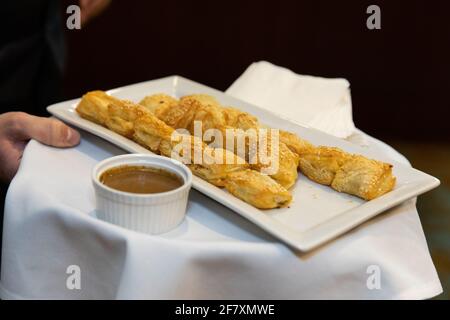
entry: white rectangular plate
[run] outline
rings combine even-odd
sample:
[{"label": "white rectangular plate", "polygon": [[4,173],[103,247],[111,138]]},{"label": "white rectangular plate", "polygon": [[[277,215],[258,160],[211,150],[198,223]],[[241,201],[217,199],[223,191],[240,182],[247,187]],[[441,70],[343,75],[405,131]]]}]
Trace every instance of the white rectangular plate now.
[{"label": "white rectangular plate", "polygon": [[[292,247],[302,251],[307,251],[345,232],[380,213],[407,200],[438,186],[439,180],[423,172],[392,161],[361,147],[319,131],[304,127],[277,116],[268,111],[234,98],[219,91],[178,76],[174,76],[132,85],[108,91],[111,95],[139,102],[144,96],[156,93],[165,93],[178,97],[189,94],[200,93],[212,95],[224,105],[233,106],[257,116],[261,122],[269,126],[290,131],[315,144],[339,147],[348,152],[361,154],[371,158],[389,162],[394,165],[394,173],[397,178],[397,184],[394,190],[374,200],[367,202],[355,197],[335,191],[328,187],[317,184],[300,175],[292,190],[293,201],[289,208],[266,210],[259,210],[233,196],[226,191],[195,177],[193,183],[194,188],[233,210]],[[132,153],[152,153],[137,144],[105,128],[79,117],[75,110],[79,99],[53,104],[47,108],[50,113],[68,123],[100,137]]]}]

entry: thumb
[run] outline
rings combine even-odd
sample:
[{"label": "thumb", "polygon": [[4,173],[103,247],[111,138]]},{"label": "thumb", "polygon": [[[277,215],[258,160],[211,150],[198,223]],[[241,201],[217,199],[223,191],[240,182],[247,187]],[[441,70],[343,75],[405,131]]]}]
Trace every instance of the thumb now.
[{"label": "thumb", "polygon": [[34,139],[46,145],[57,147],[69,147],[77,145],[80,140],[80,134],[75,130],[66,125],[60,121],[52,118],[46,118],[29,115],[24,118],[24,124],[23,128],[26,138],[30,139]]}]

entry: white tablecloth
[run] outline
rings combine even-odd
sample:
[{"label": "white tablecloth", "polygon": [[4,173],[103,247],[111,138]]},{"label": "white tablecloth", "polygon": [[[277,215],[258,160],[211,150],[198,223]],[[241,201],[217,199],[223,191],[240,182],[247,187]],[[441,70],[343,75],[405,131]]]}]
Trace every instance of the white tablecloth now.
[{"label": "white tablecloth", "polygon": [[[4,220],[2,270],[0,288],[1,298],[125,298],[150,299],[154,298],[219,299],[311,299],[368,298],[419,299],[432,297],[440,293],[442,289],[431,260],[413,199],[364,224],[345,235],[309,253],[294,252],[225,207],[195,191],[191,192],[187,218],[183,224],[171,232],[162,236],[150,236],[125,230],[95,219],[94,194],[90,179],[91,168],[100,160],[123,152],[110,144],[84,132],[79,147],[64,150],[47,147],[32,140],[27,147],[18,173],[12,182],[7,195]],[[81,289],[67,289],[67,278],[77,274],[66,273],[71,264],[79,267]],[[367,284],[369,266],[379,267],[381,288],[369,290]],[[376,148],[401,162],[403,157],[386,146],[368,137],[369,148]]]}]

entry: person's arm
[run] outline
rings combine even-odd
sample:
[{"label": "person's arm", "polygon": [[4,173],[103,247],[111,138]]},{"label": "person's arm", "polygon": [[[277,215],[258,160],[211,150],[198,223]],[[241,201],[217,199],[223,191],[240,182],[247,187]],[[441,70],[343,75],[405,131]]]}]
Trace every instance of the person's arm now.
[{"label": "person's arm", "polygon": [[81,24],[84,26],[91,20],[97,16],[101,13],[108,7],[111,2],[111,0],[80,0],[79,5],[80,3],[81,15]]},{"label": "person's arm", "polygon": [[57,147],[69,147],[77,145],[80,140],[80,136],[78,132],[56,119],[33,116],[23,112],[9,112],[0,115],[0,180],[7,182],[13,178],[18,169],[23,152],[27,143],[30,139],[34,139],[44,144]]}]

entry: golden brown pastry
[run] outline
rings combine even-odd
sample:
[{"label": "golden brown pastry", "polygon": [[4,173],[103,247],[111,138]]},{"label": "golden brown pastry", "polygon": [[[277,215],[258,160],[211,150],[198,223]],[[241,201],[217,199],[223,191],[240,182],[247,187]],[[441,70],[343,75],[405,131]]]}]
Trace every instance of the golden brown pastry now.
[{"label": "golden brown pastry", "polygon": [[[317,147],[294,134],[280,129],[279,134],[280,142],[280,156],[283,166],[277,174],[272,176],[279,183],[288,188],[295,179],[291,173],[294,172],[297,164],[302,173],[313,181],[330,186],[336,190],[358,196],[366,200],[370,200],[392,190],[395,185],[395,178],[392,173],[392,166],[382,162],[368,159],[362,156],[358,156],[347,153],[337,148],[321,146]],[[262,128],[255,116],[230,107],[222,109],[226,125],[246,130],[250,128]],[[262,169],[257,165],[251,167],[259,171]],[[291,152],[285,152],[286,146]]]},{"label": "golden brown pastry", "polygon": [[188,152],[192,160],[199,156],[200,161],[187,164],[194,174],[219,187],[225,187],[225,183],[234,179],[230,175],[243,171],[237,178],[252,181],[246,188],[246,192],[255,195],[259,193],[260,197],[251,197],[229,185],[237,197],[256,207],[265,209],[278,207],[287,204],[290,200],[286,193],[290,196],[288,191],[281,186],[268,188],[267,178],[276,185],[274,181],[259,172],[248,170],[249,166],[244,160],[228,150],[209,147],[198,138],[188,135],[178,134],[179,140],[173,139],[175,130],[159,119],[146,108],[128,101],[116,99],[100,91],[85,94],[76,109],[79,114],[91,121],[101,124],[118,133],[130,138],[155,152],[165,156],[171,157],[177,154],[183,156],[183,152]]},{"label": "golden brown pastry", "polygon": [[[135,122],[135,136],[138,141],[147,146],[154,152],[159,151],[162,155],[173,158],[185,163],[191,170],[194,174],[211,183],[217,186],[223,187],[223,181],[229,173],[245,169],[249,167],[245,160],[239,158],[233,153],[227,150],[216,148],[212,148],[203,143],[199,138],[189,135],[179,135],[174,139],[170,138],[173,130],[153,115],[142,117]],[[165,126],[171,129],[162,128]]]},{"label": "golden brown pastry", "polygon": [[[226,149],[212,148],[203,143],[198,137],[182,135],[179,135],[180,140],[168,140],[169,130],[164,134],[160,134],[161,121],[155,117],[145,116],[137,120],[135,124],[135,136],[154,150],[158,149],[164,155],[173,157],[174,148],[176,147],[178,152],[182,152],[187,149],[192,160],[197,152],[201,152],[203,159],[198,163],[187,164],[193,173],[203,179],[219,187],[224,187],[231,193],[240,199],[258,208],[265,209],[275,208],[285,206],[291,201],[292,197],[288,191],[269,177],[256,171],[248,169],[249,167],[245,161]],[[221,164],[216,162],[217,157],[224,160],[231,158],[234,160]]]},{"label": "golden brown pastry", "polygon": [[88,120],[96,123],[101,125],[105,125],[108,117],[108,105],[113,102],[119,102],[120,100],[109,95],[102,91],[92,91],[85,94],[82,98],[76,109],[77,113],[82,117]]},{"label": "golden brown pastry", "polygon": [[317,147],[293,134],[285,131],[280,131],[280,139],[293,151],[300,156],[299,168],[303,174],[313,181],[329,186],[338,191],[354,195],[366,200],[370,200],[378,197],[390,191],[394,188],[396,180],[392,172],[392,165],[345,152],[337,148],[321,146]]},{"label": "golden brown pastry", "polygon": [[[287,189],[291,188],[295,183],[298,177],[297,169],[299,162],[299,156],[291,151],[284,143],[280,142],[274,147],[278,147],[278,159],[270,156],[273,152],[277,153],[272,148],[271,138],[269,134],[265,135],[260,132],[258,138],[266,138],[265,146],[261,147],[258,140],[258,150],[267,150],[268,154],[268,159],[273,159],[278,160],[278,163],[271,163],[267,164],[259,159],[255,162],[250,162],[252,169],[262,172],[268,173],[273,179]],[[268,171],[275,171],[274,173],[269,173]],[[264,168],[267,171],[263,171]]]},{"label": "golden brown pastry", "polygon": [[229,178],[224,181],[226,189],[235,196],[249,203],[258,208],[264,209],[268,209],[276,207],[282,207],[286,206],[291,202],[292,198],[291,194],[283,187],[268,176],[262,175],[256,171],[247,169],[249,170],[239,171],[229,174]]},{"label": "golden brown pastry", "polygon": [[[170,144],[171,136],[174,131],[174,129],[168,126],[162,121],[152,114],[148,114],[137,119],[134,123],[134,131],[133,139],[137,142],[144,146],[148,147],[151,151],[156,152],[161,152],[162,155],[171,157],[170,156],[172,145]],[[163,141],[165,144],[162,145]]]},{"label": "golden brown pastry", "polygon": [[321,184],[328,185],[330,186],[337,172],[347,159],[348,155],[337,148],[319,146],[321,147],[312,147],[304,151],[300,158],[299,167],[303,174],[310,179]]},{"label": "golden brown pastry", "polygon": [[105,124],[109,129],[126,137],[131,139],[134,135],[134,122],[139,118],[145,115],[151,113],[144,107],[125,100],[119,100],[117,101],[113,101],[109,104],[107,108],[108,112],[108,116],[106,119]]},{"label": "golden brown pastry", "polygon": [[[245,131],[253,128],[257,134],[258,142],[258,151],[262,147],[259,143],[259,138],[264,139],[267,147],[267,155],[270,157],[273,151],[271,147],[271,139],[269,134],[265,135],[259,132],[260,126],[257,119],[251,115],[234,108],[228,107],[224,108],[215,101],[205,99],[203,95],[191,95],[186,98],[191,105],[196,105],[197,111],[194,118],[202,120],[204,130],[211,128],[221,129],[226,137],[225,129],[230,128],[241,129]],[[276,172],[270,173],[270,177],[287,189],[291,188],[294,184],[298,176],[297,172],[298,160],[298,156],[289,150],[283,142],[278,142],[278,155]],[[246,158],[250,163],[252,169],[259,171],[270,168],[274,163],[267,164],[258,158],[253,161],[249,158],[250,150],[246,146]],[[214,111],[205,112],[204,109],[213,109]],[[183,97],[179,102],[183,105]],[[197,118],[197,114],[202,116]],[[206,114],[209,116],[204,116]]]},{"label": "golden brown pastry", "polygon": [[354,195],[366,200],[370,200],[380,196],[392,190],[395,185],[396,180],[392,173],[392,165],[378,161],[369,159],[359,155],[354,155],[343,151],[337,148],[320,146],[305,149],[300,159],[299,167],[302,173],[310,179],[321,184],[328,185],[339,192],[343,192]]},{"label": "golden brown pastry", "polygon": [[[218,164],[213,162],[209,164],[207,164],[204,162],[197,164],[188,164],[188,166],[194,174],[207,181],[219,187],[223,187],[225,183],[229,178],[229,174],[235,172],[243,170],[250,167],[247,163],[238,163],[237,161],[233,163]],[[212,159],[215,155],[215,153],[230,152],[224,149],[214,148],[210,148],[211,155]],[[264,176],[263,175],[258,172],[259,176]],[[206,149],[210,147],[205,146]],[[237,156],[233,154],[234,158]]]},{"label": "golden brown pastry", "polygon": [[[249,114],[230,107],[222,107],[216,99],[208,95],[200,94],[195,94],[182,97],[177,105],[173,104],[161,104],[151,109],[158,118],[162,120],[171,127],[187,129],[191,134],[195,134],[194,126],[196,121],[200,123],[203,134],[207,129],[218,129],[222,134],[223,140],[219,142],[222,148],[229,148],[225,142],[227,129],[240,129],[244,130],[253,129],[258,133],[259,125],[257,119]],[[246,144],[245,149],[245,155],[238,153],[236,141],[231,151],[243,157],[250,162],[251,168],[260,171],[264,169],[271,172],[270,176],[287,189],[293,186],[298,176],[297,170],[298,162],[298,156],[292,152],[281,142],[278,143],[279,147],[279,156],[275,161],[268,164],[257,157],[250,160],[249,155],[248,139],[244,138]],[[273,155],[269,138],[266,139],[268,148],[267,153],[270,159],[274,159],[269,155]],[[141,101],[141,104],[146,105],[144,100],[151,101],[159,100],[154,96],[148,96]],[[277,170],[270,170],[274,168]]]},{"label": "golden brown pastry", "polygon": [[[116,132],[132,139],[153,151],[169,157],[173,156],[174,149],[188,151],[192,160],[196,153],[200,153],[201,162],[188,164],[193,173],[215,185],[227,188],[231,193],[258,208],[271,208],[283,206],[291,201],[291,196],[285,187],[291,187],[297,176],[297,166],[305,176],[314,181],[329,186],[338,191],[358,196],[367,200],[373,199],[393,189],[396,180],[392,173],[392,165],[360,156],[347,153],[337,148],[321,146],[317,147],[289,132],[280,131],[279,156],[280,169],[271,178],[252,169],[262,171],[266,166],[262,165],[260,159],[250,166],[245,160],[252,153],[247,148],[243,159],[234,153],[222,148],[214,148],[205,144],[198,138],[186,134],[177,136],[187,138],[179,141],[173,141],[174,129],[168,123],[176,127],[193,129],[193,121],[202,120],[203,130],[214,128],[221,130],[230,129],[238,131],[262,128],[256,118],[249,114],[230,107],[222,107],[214,98],[207,95],[193,95],[184,97],[179,101],[169,96],[162,94],[146,97],[139,105],[112,97],[101,91],[93,91],[84,95],[76,110],[82,117],[107,127]],[[218,165],[214,160],[218,158],[229,160]],[[267,135],[266,143],[270,147],[270,137]]]},{"label": "golden brown pastry", "polygon": [[366,200],[372,200],[392,190],[395,185],[396,179],[392,174],[392,165],[378,161],[365,158],[364,156],[353,155],[339,168],[331,184],[332,188],[340,192],[343,192],[358,196]]},{"label": "golden brown pastry", "polygon": [[223,107],[222,110],[225,121],[228,126],[245,130],[247,130],[252,128],[257,130],[260,126],[257,118],[249,114],[250,113],[243,112],[236,108],[230,107]]},{"label": "golden brown pastry", "polygon": [[[201,122],[203,132],[209,129],[216,129],[224,132],[225,126],[225,121],[219,103],[212,97],[205,95],[191,95],[189,96],[185,96],[180,99],[178,107],[179,109],[179,113],[174,107],[169,114],[168,112],[169,117],[168,121],[174,124],[174,128],[184,128],[194,134],[194,122],[197,121]],[[180,114],[180,119],[175,122],[175,117],[171,115],[175,113]],[[166,119],[161,119],[166,122]],[[183,112],[184,116],[181,115]]]},{"label": "golden brown pastry", "polygon": [[312,144],[305,140],[300,138],[295,134],[287,131],[279,130],[279,135],[281,143],[282,142],[293,152],[300,156],[309,151],[310,149],[314,147]]},{"label": "golden brown pastry", "polygon": [[168,95],[161,93],[157,94],[156,94],[149,96],[146,97],[139,102],[140,105],[145,106],[148,110],[152,112],[158,116],[158,112],[160,112],[168,108],[169,109],[173,106],[177,105],[178,104],[178,100]]}]

